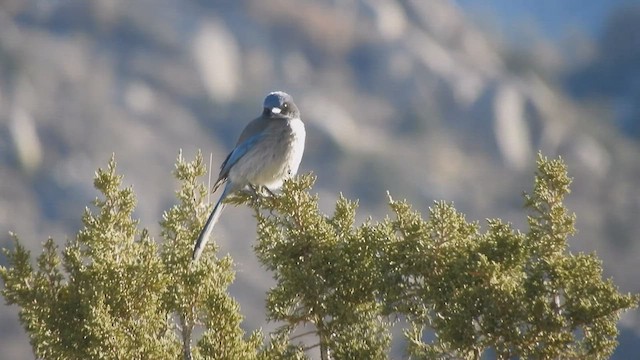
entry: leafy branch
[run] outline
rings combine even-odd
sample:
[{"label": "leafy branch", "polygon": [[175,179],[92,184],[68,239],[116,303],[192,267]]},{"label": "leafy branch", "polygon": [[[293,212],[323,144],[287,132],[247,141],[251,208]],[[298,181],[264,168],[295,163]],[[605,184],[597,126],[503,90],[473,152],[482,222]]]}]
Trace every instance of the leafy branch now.
[{"label": "leafy branch", "polygon": [[191,249],[210,209],[202,179],[207,173],[200,153],[191,162],[179,156],[173,174],[181,185],[176,192],[177,203],[163,214],[159,242],[133,218],[136,201],[132,187],[124,187],[113,158],[96,173],[94,185],[101,194],[83,214],[83,229],[60,250],[52,239],[47,240],[33,266],[30,254],[14,234],[14,249],[3,249],[9,264],[0,270],[6,304],[20,306],[20,319],[29,337],[36,357],[51,359],[305,359],[318,352],[322,359],[387,359],[391,340],[391,327],[401,319],[408,321],[404,331],[407,354],[416,359],[478,359],[491,352],[499,359],[528,358],[599,359],[608,357],[616,347],[617,323],[620,313],[637,305],[639,296],[620,293],[610,279],[602,279],[602,265],[594,254],[571,254],[566,241],[575,234],[575,217],[564,205],[571,181],[562,160],[538,157],[533,192],[523,195],[529,228],[521,231],[499,219],[488,219],[483,229],[478,222],[470,222],[451,204],[435,201],[425,218],[407,202],[389,198],[390,216],[380,221],[367,220],[356,225],[357,203],[340,196],[330,216],[319,210],[317,195],[310,194],[316,177],[308,174],[286,182],[279,194],[257,197],[252,191],[229,198],[228,203],[250,205],[257,222],[257,240],[253,248],[261,265],[273,274],[276,284],[266,294],[266,318],[281,325],[264,339],[260,331],[244,334],[240,309],[227,290],[234,279],[233,262],[229,256],[220,256],[214,241],[196,264],[191,261]]}]

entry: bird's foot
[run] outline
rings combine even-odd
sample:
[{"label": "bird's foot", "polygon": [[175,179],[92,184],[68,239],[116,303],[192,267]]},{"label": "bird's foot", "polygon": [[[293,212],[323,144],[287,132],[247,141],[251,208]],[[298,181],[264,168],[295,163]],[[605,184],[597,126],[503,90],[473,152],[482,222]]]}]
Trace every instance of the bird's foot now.
[{"label": "bird's foot", "polygon": [[267,187],[265,186],[260,187],[262,188],[263,192],[267,194],[268,196],[272,197],[276,197],[276,194]]},{"label": "bird's foot", "polygon": [[271,191],[268,187],[261,185],[259,185],[249,184],[248,188],[250,193],[253,197],[267,197],[265,196],[276,197],[275,193]]}]

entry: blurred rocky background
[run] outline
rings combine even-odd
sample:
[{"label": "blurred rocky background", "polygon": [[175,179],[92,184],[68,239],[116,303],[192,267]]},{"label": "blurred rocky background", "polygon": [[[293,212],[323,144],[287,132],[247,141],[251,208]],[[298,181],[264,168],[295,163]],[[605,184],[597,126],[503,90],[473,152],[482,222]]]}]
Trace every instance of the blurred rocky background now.
[{"label": "blurred rocky background", "polygon": [[[570,240],[572,252],[595,252],[603,261],[606,274],[624,291],[639,292],[640,235],[640,5],[637,1],[607,0],[452,1],[438,0],[284,0],[190,1],[168,0],[5,0],[0,3],[0,246],[11,246],[9,231],[14,231],[36,253],[48,236],[62,245],[79,230],[81,213],[97,195],[91,184],[94,171],[115,154],[126,184],[133,185],[139,201],[136,216],[157,236],[162,212],[172,206],[177,183],[170,174],[180,148],[189,159],[201,148],[216,169],[231,148],[241,128],[260,112],[264,94],[278,88],[293,94],[307,124],[308,141],[301,172],[314,171],[323,209],[329,213],[338,194],[360,199],[360,218],[380,219],[388,212],[386,190],[395,198],[406,198],[423,212],[436,200],[451,201],[472,220],[501,217],[524,229],[521,192],[531,189],[536,152],[565,158],[574,181],[568,205],[577,215],[578,234]],[[237,264],[237,279],[230,292],[241,302],[247,329],[274,327],[264,321],[263,298],[272,278],[258,264],[252,250],[255,223],[248,209],[229,207],[214,233],[223,253],[231,253]],[[15,307],[0,306],[0,359],[33,359]],[[640,358],[640,311],[623,315],[617,359]],[[402,357],[402,344],[397,344],[391,356]]]}]

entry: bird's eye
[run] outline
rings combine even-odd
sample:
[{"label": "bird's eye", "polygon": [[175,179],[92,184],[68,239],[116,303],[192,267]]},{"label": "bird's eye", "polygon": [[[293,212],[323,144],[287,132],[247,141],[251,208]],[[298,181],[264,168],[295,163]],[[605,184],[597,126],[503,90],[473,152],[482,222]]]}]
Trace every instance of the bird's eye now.
[{"label": "bird's eye", "polygon": [[284,103],[283,106],[283,108],[288,109],[289,106],[288,103]]}]

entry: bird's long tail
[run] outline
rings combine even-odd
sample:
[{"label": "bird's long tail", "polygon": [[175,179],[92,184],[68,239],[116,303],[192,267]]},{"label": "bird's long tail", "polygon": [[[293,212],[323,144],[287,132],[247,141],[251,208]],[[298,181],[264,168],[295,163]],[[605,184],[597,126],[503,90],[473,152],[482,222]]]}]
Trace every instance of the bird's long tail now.
[{"label": "bird's long tail", "polygon": [[222,212],[225,206],[223,201],[226,197],[227,193],[227,187],[216,204],[210,215],[207,220],[207,221],[198,238],[194,248],[192,257],[193,261],[197,261],[201,255],[208,241],[212,231]]}]

